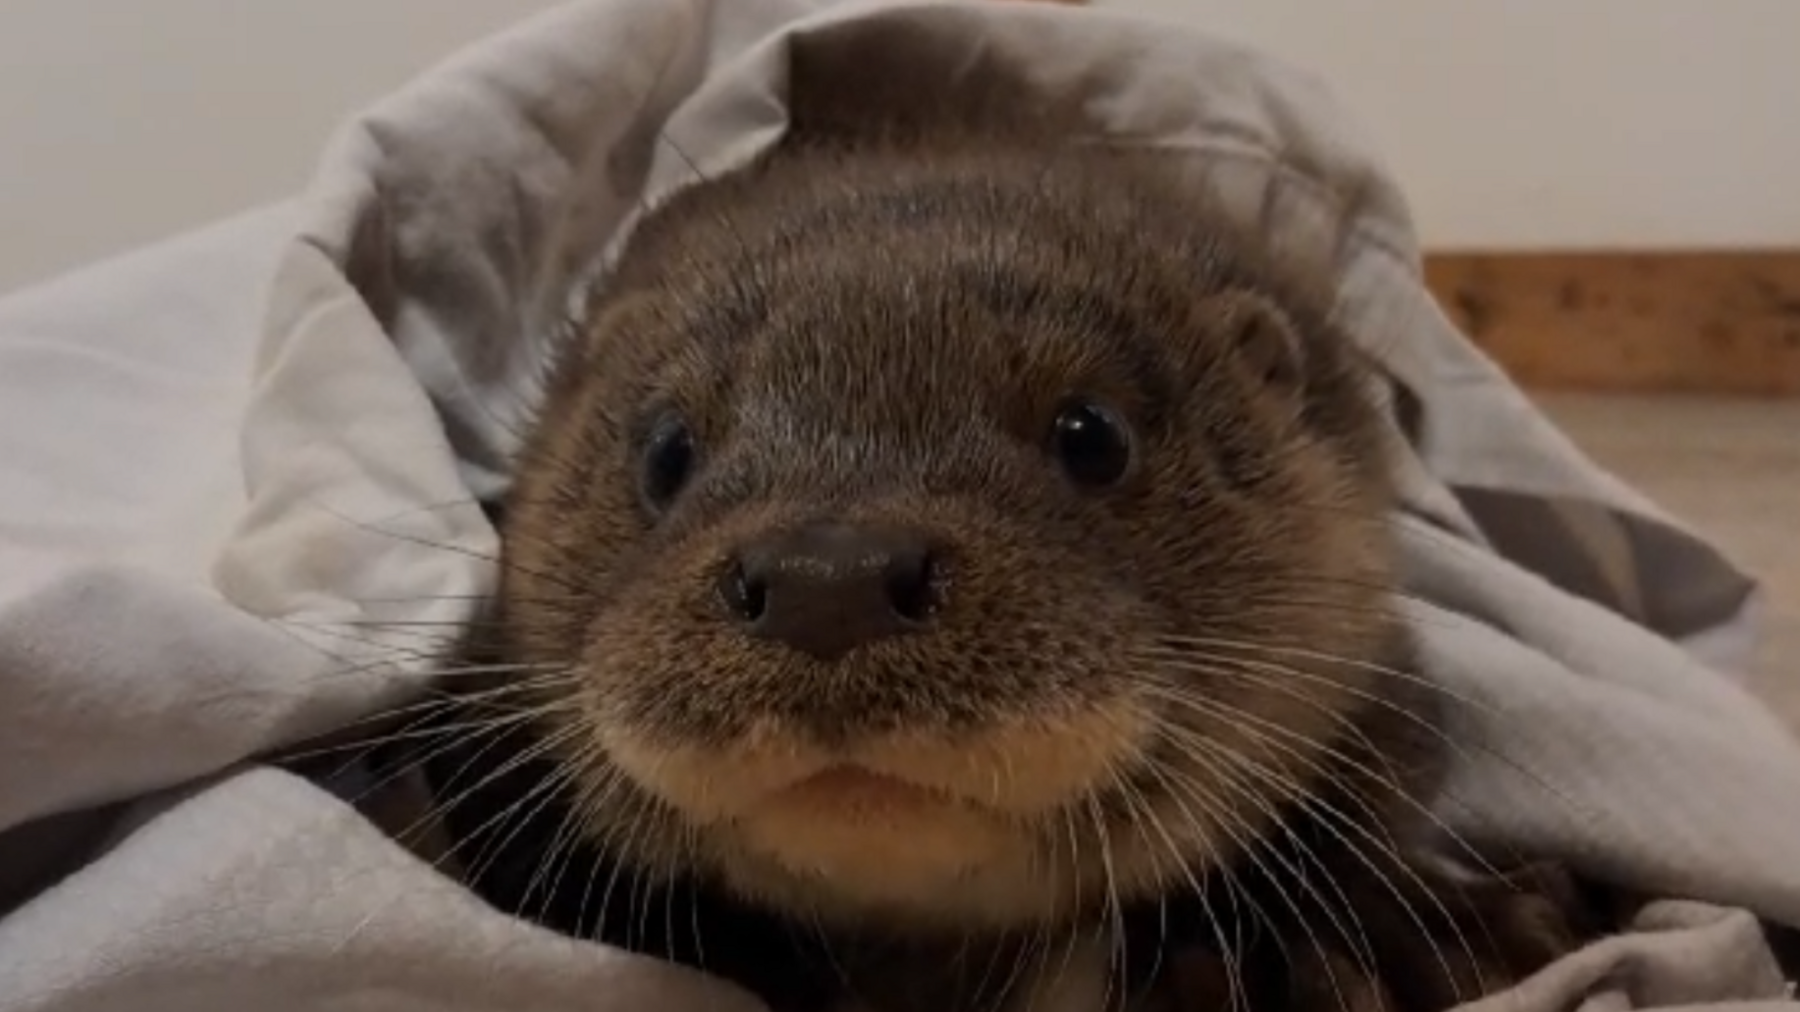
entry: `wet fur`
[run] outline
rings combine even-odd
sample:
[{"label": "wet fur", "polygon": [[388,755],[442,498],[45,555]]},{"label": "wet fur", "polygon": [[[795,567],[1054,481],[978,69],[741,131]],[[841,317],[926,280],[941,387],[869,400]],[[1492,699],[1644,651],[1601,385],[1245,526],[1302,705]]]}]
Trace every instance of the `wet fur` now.
[{"label": "wet fur", "polygon": [[[567,931],[701,966],[752,988],[781,1012],[1010,1010],[1071,993],[1085,1010],[1128,997],[1135,1008],[1440,1008],[1514,981],[1573,944],[1572,893],[1555,870],[1530,870],[1530,888],[1450,872],[1425,809],[1445,757],[1440,693],[1417,676],[1394,604],[1387,435],[1368,372],[1332,319],[1329,287],[1268,260],[1168,164],[1148,154],[1064,144],[1046,122],[981,117],[979,95],[935,123],[928,96],[862,93],[854,110],[822,98],[835,68],[799,55],[794,129],[770,155],[728,178],[700,181],[645,217],[600,290],[581,338],[560,359],[504,512],[502,585],[462,660],[536,671],[472,688],[457,720],[488,726],[427,763],[471,880],[493,902]],[[710,592],[721,560],[743,537],[822,515],[923,526],[950,561],[950,601],[931,633],[880,642],[831,665],[741,637],[720,618]],[[1043,442],[1057,404],[1072,392],[1103,398],[1133,424],[1139,464],[1122,487],[1100,494],[1071,487]],[[781,786],[846,756],[921,786],[941,801],[923,813],[874,810],[858,821],[780,805]],[[647,425],[677,406],[698,434],[700,470],[664,516],[639,497],[639,450]]]}]

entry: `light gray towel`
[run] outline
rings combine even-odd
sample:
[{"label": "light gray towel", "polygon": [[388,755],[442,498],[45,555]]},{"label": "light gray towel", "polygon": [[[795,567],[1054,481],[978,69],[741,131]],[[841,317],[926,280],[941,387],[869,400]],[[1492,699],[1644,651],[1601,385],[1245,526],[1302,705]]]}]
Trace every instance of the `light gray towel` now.
[{"label": "light gray towel", "polygon": [[320,787],[247,758],[356,721],[417,691],[432,623],[453,622],[490,583],[495,536],[471,499],[501,487],[532,371],[601,253],[645,197],[740,163],[781,135],[788,52],[904,24],[930,38],[948,74],[982,52],[1020,61],[1048,94],[1080,93],[1114,142],[1154,145],[1189,163],[1284,250],[1335,268],[1342,319],[1388,368],[1413,439],[1400,532],[1430,675],[1475,701],[1445,815],[1499,846],[1561,857],[1657,896],[1634,933],[1600,942],[1482,1007],[1537,1010],[1699,1005],[1779,1011],[1786,988],[1752,914],[1800,926],[1800,747],[1728,674],[1744,656],[1755,587],[1702,540],[1584,459],[1449,324],[1423,290],[1403,201],[1342,110],[1305,76],[1187,28],[1098,10],[960,1],[833,5],[805,0],[578,0],[446,63],[351,123],[324,154],[312,187],[292,200],[0,302],[0,1012],[205,1012],[230,1009],[622,1012],[754,1009],[739,992],[689,972],[544,934],[486,909]]}]

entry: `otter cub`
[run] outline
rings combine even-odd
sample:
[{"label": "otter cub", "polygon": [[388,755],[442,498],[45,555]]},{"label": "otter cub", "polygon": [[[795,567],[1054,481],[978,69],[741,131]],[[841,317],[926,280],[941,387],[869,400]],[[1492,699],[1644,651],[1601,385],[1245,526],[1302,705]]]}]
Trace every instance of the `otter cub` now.
[{"label": "otter cub", "polygon": [[1504,881],[1457,878],[1433,854],[1425,806],[1442,753],[1435,691],[1409,671],[1408,639],[1393,606],[1387,428],[1353,344],[1333,327],[1327,286],[1268,261],[1155,155],[950,130],[844,137],[799,129],[749,168],[687,188],[644,216],[600,290],[581,337],[559,362],[503,515],[503,578],[470,654],[532,673],[469,693],[457,726],[486,723],[427,764],[473,883],[495,903],[560,929],[700,966],[752,988],[778,1012],[845,1009],[928,1010],[1381,1006],[1432,1011],[1517,980],[1569,944],[1557,902]]}]

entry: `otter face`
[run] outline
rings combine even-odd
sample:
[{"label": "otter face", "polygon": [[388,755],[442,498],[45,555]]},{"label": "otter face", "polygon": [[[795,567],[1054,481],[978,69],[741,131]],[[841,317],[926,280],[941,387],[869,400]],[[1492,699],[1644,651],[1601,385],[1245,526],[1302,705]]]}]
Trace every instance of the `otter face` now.
[{"label": "otter face", "polygon": [[575,677],[555,702],[555,732],[591,836],[647,871],[696,870],[755,900],[830,917],[878,911],[925,924],[1004,927],[1068,917],[1161,889],[1231,854],[1312,780],[1351,708],[1367,696],[1388,632],[1385,464],[1375,416],[1322,309],[1258,268],[1182,189],[1128,158],[1022,153],[907,157],[794,153],[684,193],[645,219],[594,307],[586,340],[562,362],[508,507],[499,613],[518,661],[566,666]]}]

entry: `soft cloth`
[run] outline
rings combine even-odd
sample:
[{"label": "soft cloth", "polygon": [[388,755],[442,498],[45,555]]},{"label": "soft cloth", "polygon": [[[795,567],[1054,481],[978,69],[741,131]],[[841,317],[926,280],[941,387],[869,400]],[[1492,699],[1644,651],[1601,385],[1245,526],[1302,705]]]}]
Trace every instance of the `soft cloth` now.
[{"label": "soft cloth", "polygon": [[1793,1007],[1753,915],[1800,926],[1800,747],[1726,673],[1744,656],[1754,585],[1692,533],[1589,463],[1449,325],[1420,284],[1415,241],[1398,192],[1321,89],[1292,71],[1181,26],[1053,5],[781,0],[579,0],[451,61],[350,124],[325,155],[314,185],[295,200],[96,268],[0,303],[0,1011],[7,1012],[197,1012],[228,1009],[639,1012],[755,1009],[741,993],[696,974],[546,934],[485,908],[328,791],[254,757],[360,720],[417,692],[429,648],[490,584],[495,535],[472,500],[502,487],[536,366],[605,248],[647,197],[741,163],[781,135],[788,54],[909,25],[953,74],[987,56],[1021,61],[1045,93],[1080,93],[1112,142],[1152,145],[1192,164],[1275,244],[1336,270],[1343,321],[1384,363],[1413,448],[1399,529],[1429,674],[1470,701],[1444,816],[1495,847],[1557,857],[1655,896],[1636,932],[1596,944],[1490,1004],[1528,1011],[1738,1003],[1772,1012]]}]

